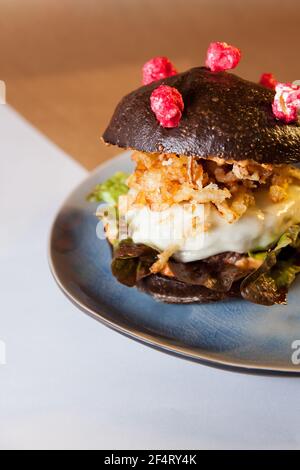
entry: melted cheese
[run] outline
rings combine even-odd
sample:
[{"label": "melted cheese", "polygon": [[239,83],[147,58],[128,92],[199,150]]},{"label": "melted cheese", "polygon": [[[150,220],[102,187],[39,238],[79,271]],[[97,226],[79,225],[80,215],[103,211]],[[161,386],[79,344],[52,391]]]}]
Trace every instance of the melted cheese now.
[{"label": "melted cheese", "polygon": [[196,205],[175,205],[162,212],[155,212],[146,207],[130,210],[126,215],[126,220],[128,225],[129,235],[135,243],[142,243],[162,251],[176,247],[174,258],[182,262],[190,262],[199,260],[228,251],[242,253],[265,248],[280,237],[291,225],[300,223],[300,186],[291,185],[289,189],[288,198],[283,202],[275,204],[271,202],[267,191],[261,190],[256,193],[256,205],[250,208],[236,223],[230,224],[224,220],[217,210],[200,204]]}]

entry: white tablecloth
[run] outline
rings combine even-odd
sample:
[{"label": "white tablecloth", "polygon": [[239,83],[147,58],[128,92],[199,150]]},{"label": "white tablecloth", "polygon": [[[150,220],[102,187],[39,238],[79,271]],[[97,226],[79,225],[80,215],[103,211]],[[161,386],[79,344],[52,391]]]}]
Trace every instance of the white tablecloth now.
[{"label": "white tablecloth", "polygon": [[126,449],[258,448],[300,448],[300,380],[296,378],[250,376],[217,370],[175,358],[147,348],[115,333],[78,311],[60,292],[52,279],[47,262],[47,241],[51,223],[58,208],[73,187],[85,177],[87,172],[35,130],[6,105],[0,107],[0,201],[1,213],[0,238],[0,339],[6,348],[6,365],[0,365],[0,449]]}]

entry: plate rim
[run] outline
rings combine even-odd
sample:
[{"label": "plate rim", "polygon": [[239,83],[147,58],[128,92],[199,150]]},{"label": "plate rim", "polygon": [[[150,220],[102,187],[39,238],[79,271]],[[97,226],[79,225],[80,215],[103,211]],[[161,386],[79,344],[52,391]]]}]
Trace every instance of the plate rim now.
[{"label": "plate rim", "polygon": [[119,154],[102,163],[89,173],[71,192],[61,205],[55,215],[51,225],[48,240],[48,262],[51,273],[56,283],[67,299],[81,311],[105,326],[112,330],[151,348],[164,353],[207,366],[232,372],[256,375],[266,375],[277,376],[300,377],[300,371],[292,367],[275,367],[265,364],[234,362],[230,360],[224,360],[212,357],[204,352],[198,353],[192,353],[183,347],[169,344],[167,340],[164,341],[149,334],[144,333],[135,328],[125,327],[119,323],[108,320],[103,313],[88,307],[72,294],[69,290],[63,283],[55,267],[52,250],[52,244],[54,229],[58,218],[64,208],[81,187],[85,185],[88,180],[109,166],[114,161],[122,160],[129,156],[130,152],[126,151]]}]

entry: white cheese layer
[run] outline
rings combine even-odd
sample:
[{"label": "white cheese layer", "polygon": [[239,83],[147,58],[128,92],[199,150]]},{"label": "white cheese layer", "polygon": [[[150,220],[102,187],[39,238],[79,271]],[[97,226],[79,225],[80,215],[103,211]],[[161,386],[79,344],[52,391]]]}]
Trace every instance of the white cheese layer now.
[{"label": "white cheese layer", "polygon": [[129,235],[135,243],[143,243],[160,251],[164,251],[173,247],[175,252],[174,258],[182,262],[190,262],[199,260],[228,251],[243,253],[254,250],[263,249],[276,240],[292,225],[300,223],[300,186],[290,185],[288,197],[284,202],[274,204],[270,199],[267,190],[262,190],[256,193],[256,206],[250,207],[247,211],[237,222],[230,224],[213,208],[209,209],[201,204],[195,205],[190,204],[180,205],[175,205],[162,212],[155,212],[146,207],[130,210],[126,215],[126,220],[128,224]]}]

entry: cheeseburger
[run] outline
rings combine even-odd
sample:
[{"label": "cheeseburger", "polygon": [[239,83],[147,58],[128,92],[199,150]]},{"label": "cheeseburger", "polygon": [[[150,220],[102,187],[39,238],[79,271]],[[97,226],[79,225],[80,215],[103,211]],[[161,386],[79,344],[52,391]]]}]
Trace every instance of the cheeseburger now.
[{"label": "cheeseburger", "polygon": [[[300,270],[300,170],[295,166],[300,160],[300,127],[298,121],[300,89],[297,85],[279,83],[269,74],[264,74],[260,83],[252,83],[227,71],[237,66],[241,51],[225,43],[212,43],[208,51],[206,65],[179,74],[168,59],[159,56],[144,65],[144,85],[124,98],[119,104],[103,137],[104,143],[131,150],[135,168],[131,175],[119,173],[95,189],[88,199],[109,203],[99,208],[98,213],[104,223],[107,238],[113,249],[112,271],[118,281],[129,287],[136,287],[162,301],[172,303],[208,302],[240,297],[257,304],[270,305],[285,303],[288,290]],[[112,205],[117,209],[118,223],[114,223],[110,215]]]}]

